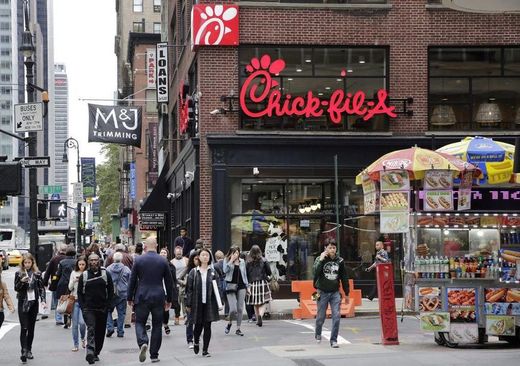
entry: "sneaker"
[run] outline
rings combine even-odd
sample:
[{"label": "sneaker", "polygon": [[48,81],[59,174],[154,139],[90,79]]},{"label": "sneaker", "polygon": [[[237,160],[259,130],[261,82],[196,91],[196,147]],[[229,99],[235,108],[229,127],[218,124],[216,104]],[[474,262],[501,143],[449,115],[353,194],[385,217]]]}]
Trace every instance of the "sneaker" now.
[{"label": "sneaker", "polygon": [[229,334],[232,324],[230,323],[228,323],[225,328],[225,334]]},{"label": "sneaker", "polygon": [[146,359],[146,354],[148,347],[148,345],[146,344],[142,344],[140,348],[139,359],[139,360],[141,363],[145,361]]},{"label": "sneaker", "polygon": [[119,338],[123,338],[124,336],[124,334],[117,334],[118,339]]},{"label": "sneaker", "polygon": [[194,347],[194,346],[193,342],[188,342],[188,349],[193,349]]},{"label": "sneaker", "polygon": [[337,342],[333,341],[330,343],[332,348],[339,348],[339,346]]},{"label": "sneaker", "polygon": [[114,330],[110,330],[112,331],[107,331],[106,336],[108,338],[109,338],[114,334]]},{"label": "sneaker", "polygon": [[318,344],[321,343],[321,335],[315,335],[315,339]]},{"label": "sneaker", "polygon": [[205,357],[211,357],[211,354],[209,352],[205,351],[203,351],[202,356]]},{"label": "sneaker", "polygon": [[86,342],[84,338],[83,340],[82,338],[81,343],[82,348],[86,348]]},{"label": "sneaker", "polygon": [[240,336],[244,336],[244,335],[241,331],[240,329],[237,329],[235,333],[236,335]]},{"label": "sneaker", "polygon": [[27,351],[26,354],[27,359],[31,360],[35,358],[34,357],[31,351]]},{"label": "sneaker", "polygon": [[169,327],[170,326],[165,325],[167,326],[164,326],[165,334],[168,335],[169,335],[171,331]]},{"label": "sneaker", "polygon": [[125,323],[124,328],[131,328],[131,325],[130,324],[126,324]]},{"label": "sneaker", "polygon": [[93,354],[87,354],[86,356],[86,360],[89,364],[93,364],[95,363],[94,356]]},{"label": "sneaker", "polygon": [[80,349],[76,346],[72,348],[71,351],[74,352],[78,352],[79,350]]},{"label": "sneaker", "polygon": [[22,350],[22,355],[21,353],[20,359],[22,364],[26,364],[27,360],[27,352],[24,350]]},{"label": "sneaker", "polygon": [[198,354],[199,352],[199,344],[194,344],[194,345],[193,349],[195,354]]},{"label": "sneaker", "polygon": [[154,363],[160,362],[160,359],[158,358],[151,358],[151,362]]}]

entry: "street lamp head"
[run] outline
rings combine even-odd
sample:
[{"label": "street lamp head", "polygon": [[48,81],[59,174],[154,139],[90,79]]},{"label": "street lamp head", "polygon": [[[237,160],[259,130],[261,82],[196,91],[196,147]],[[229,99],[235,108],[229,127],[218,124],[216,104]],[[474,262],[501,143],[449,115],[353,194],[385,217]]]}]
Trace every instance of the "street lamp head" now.
[{"label": "street lamp head", "polygon": [[68,163],[68,157],[66,152],[64,152],[62,160],[63,163]]},{"label": "street lamp head", "polygon": [[19,48],[19,51],[23,53],[24,57],[28,58],[32,56],[35,50],[35,49],[32,38],[32,34],[29,30],[25,30],[22,34],[22,41]]}]

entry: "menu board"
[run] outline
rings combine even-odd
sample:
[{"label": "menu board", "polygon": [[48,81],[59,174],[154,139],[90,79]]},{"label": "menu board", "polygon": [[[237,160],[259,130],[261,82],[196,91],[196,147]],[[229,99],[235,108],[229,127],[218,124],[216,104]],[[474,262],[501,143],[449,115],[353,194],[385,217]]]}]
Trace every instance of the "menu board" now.
[{"label": "menu board", "polygon": [[479,339],[478,328],[478,324],[459,324],[451,322],[450,325],[450,332],[449,334],[450,342],[458,344],[473,344],[478,343]]},{"label": "menu board", "polygon": [[465,190],[459,189],[458,193],[457,210],[461,211],[462,210],[467,210],[471,209],[471,189]]},{"label": "menu board", "polygon": [[408,232],[409,228],[409,216],[408,212],[380,212],[380,233],[404,233]]},{"label": "menu board", "polygon": [[370,176],[366,174],[364,174],[362,178],[362,186],[364,194],[370,193],[376,191],[377,189],[376,182],[370,179]]},{"label": "menu board", "polygon": [[427,312],[442,311],[442,306],[441,287],[419,287],[418,291],[419,299],[419,308],[420,312]]},{"label": "menu board", "polygon": [[452,171],[446,170],[429,170],[425,172],[424,183],[424,190],[451,190],[453,187],[453,180]]},{"label": "menu board", "polygon": [[520,315],[520,288],[484,288],[485,300],[485,304],[484,308],[486,314],[495,315]]},{"label": "menu board", "polygon": [[445,312],[429,312],[425,313],[420,313],[420,326],[422,330],[427,331],[437,331],[446,332],[450,330],[450,318],[449,313]]},{"label": "menu board", "polygon": [[374,192],[366,193],[364,195],[364,213],[367,214],[373,213],[377,211],[378,209],[378,194],[375,190]]},{"label": "menu board", "polygon": [[453,210],[453,202],[452,191],[424,191],[424,211],[449,211]]},{"label": "menu board", "polygon": [[477,321],[476,306],[476,288],[447,288],[448,310],[450,314],[451,323],[473,323]]},{"label": "menu board", "polygon": [[380,211],[409,211],[409,191],[397,191],[395,192],[381,192],[380,201]]},{"label": "menu board", "polygon": [[409,175],[407,171],[403,170],[394,170],[390,171],[386,171],[380,172],[381,191],[388,191],[403,190],[410,191],[410,184]]},{"label": "menu board", "polygon": [[487,315],[486,318],[486,334],[490,335],[503,336],[515,336],[515,316],[507,316]]}]

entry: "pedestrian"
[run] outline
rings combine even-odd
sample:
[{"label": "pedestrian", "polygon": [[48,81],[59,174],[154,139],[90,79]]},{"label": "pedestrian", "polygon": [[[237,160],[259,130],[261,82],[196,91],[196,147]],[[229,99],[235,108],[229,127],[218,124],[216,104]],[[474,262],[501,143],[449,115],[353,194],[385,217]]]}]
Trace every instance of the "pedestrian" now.
[{"label": "pedestrian", "polygon": [[149,338],[146,332],[146,322],[151,312],[152,318],[152,328],[150,344],[150,358],[153,363],[160,361],[158,357],[162,341],[162,326],[163,312],[170,309],[172,300],[172,295],[173,281],[169,267],[168,262],[158,255],[157,250],[157,239],[152,236],[145,240],[146,253],[136,258],[132,269],[127,299],[131,306],[135,305],[136,323],[135,327],[136,331],[137,342],[140,349],[139,358],[140,363],[146,361],[146,353],[148,349]]},{"label": "pedestrian", "polygon": [[[71,274],[74,270],[76,259],[75,260],[76,252],[74,246],[68,245],[65,252],[66,257],[59,262],[57,271],[56,275],[58,278],[58,282],[56,290],[56,296],[59,300],[61,296],[66,295],[70,292],[68,288]],[[64,329],[68,329],[71,324],[71,320],[68,314],[63,314]]]},{"label": "pedestrian", "polygon": [[[172,263],[168,261],[169,253],[167,248],[162,248],[159,255],[166,259],[167,263],[168,263],[173,282],[172,291],[172,304],[178,304],[178,294],[176,274],[176,268]],[[167,311],[165,308],[163,315],[163,323],[164,329],[166,334],[169,335],[171,331],[168,324],[170,315],[169,308]]]},{"label": "pedestrian", "polygon": [[138,242],[137,244],[136,242],[135,249],[133,255],[134,260],[135,262],[135,258],[142,255],[144,251],[144,246],[142,242]]},{"label": "pedestrian", "polygon": [[339,348],[337,341],[339,330],[341,316],[340,312],[341,300],[341,295],[339,289],[340,281],[346,296],[348,297],[349,289],[344,260],[336,254],[337,249],[335,240],[332,239],[325,242],[324,250],[316,260],[313,266],[313,282],[314,286],[317,290],[317,311],[315,331],[315,339],[319,344],[321,341],[322,328],[325,320],[327,307],[330,305],[332,316],[332,329],[330,339],[330,344],[332,348]]},{"label": "pedestrian", "polygon": [[246,304],[253,305],[258,327],[262,327],[263,323],[263,319],[262,318],[265,312],[266,306],[271,300],[271,292],[269,286],[269,282],[272,275],[269,264],[262,256],[262,252],[259,246],[253,245],[249,253],[250,259],[246,264],[247,276],[249,283],[249,292],[246,298]]},{"label": "pedestrian", "polygon": [[127,308],[127,302],[128,288],[130,280],[131,271],[127,266],[123,264],[124,254],[121,252],[115,252],[113,255],[113,263],[108,266],[106,270],[111,276],[114,286],[114,295],[107,317],[107,330],[106,337],[111,337],[114,332],[114,321],[112,315],[114,308],[117,312],[117,337],[121,338],[124,337],[124,325]]},{"label": "pedestrian", "polygon": [[33,359],[32,348],[36,320],[39,308],[39,301],[41,301],[43,307],[46,308],[46,294],[42,278],[35,261],[34,257],[29,253],[23,253],[19,270],[15,273],[14,288],[17,293],[18,305],[18,311],[20,326],[21,359],[22,363],[26,363],[27,359]]},{"label": "pedestrian", "polygon": [[[64,244],[59,244],[57,247],[57,253],[52,257],[47,266],[44,273],[43,282],[44,286],[49,288],[47,289],[52,292],[51,300],[51,310],[55,310],[58,302],[57,292],[56,292],[59,279],[57,275],[58,266],[62,259],[66,258],[66,250],[67,246]],[[63,315],[55,311],[55,321],[57,326],[64,325]]]},{"label": "pedestrian", "polygon": [[5,282],[3,281],[2,276],[2,262],[4,259],[2,255],[1,253],[0,256],[0,329],[4,321],[4,302],[6,303],[7,307],[11,313],[15,313],[15,309],[7,286]]},{"label": "pedestrian", "polygon": [[183,251],[182,247],[178,246],[179,247],[175,247],[174,252],[175,257],[171,260],[171,264],[173,264],[175,268],[176,272],[176,281],[177,287],[178,301],[173,304],[175,315],[175,319],[174,324],[179,326],[179,321],[181,313],[182,308],[185,316],[184,307],[184,291],[181,296],[180,286],[181,286],[178,280],[180,278],[188,264],[188,258],[182,256],[182,251]]},{"label": "pedestrian", "polygon": [[[385,250],[383,241],[376,241],[375,246],[376,254],[375,259],[372,265],[365,270],[369,272],[376,268],[377,264],[381,263],[385,263],[389,262],[389,256],[387,251]],[[367,296],[367,298],[371,301],[376,297],[377,293],[377,281],[375,281],[372,288]]]},{"label": "pedestrian", "polygon": [[121,263],[127,267],[131,270],[133,265],[133,258],[130,254],[126,252],[126,248],[124,244],[120,243],[114,246],[115,251],[108,255],[106,260],[105,261],[105,267],[108,268],[114,261],[113,257],[116,252],[122,253],[122,259]]},{"label": "pedestrian", "polygon": [[197,251],[190,256],[188,260],[188,264],[177,280],[179,284],[179,298],[183,298],[183,306],[182,310],[186,315],[185,325],[186,327],[186,337],[187,343],[189,350],[194,348],[193,342],[194,330],[194,325],[193,321],[192,314],[186,311],[185,303],[186,297],[186,292],[188,277],[189,274],[192,269],[198,267],[200,264],[198,253]]},{"label": "pedestrian", "polygon": [[86,347],[85,337],[86,333],[86,326],[80,306],[78,298],[78,291],[79,279],[87,267],[87,260],[84,256],[80,256],[75,262],[74,271],[71,273],[68,286],[70,293],[74,296],[76,300],[74,304],[73,311],[71,315],[72,319],[72,331],[73,345],[72,352],[77,352],[79,349],[79,334],[81,337],[81,344],[82,348]]},{"label": "pedestrian", "polygon": [[98,255],[101,262],[100,261],[99,267],[101,267],[104,262],[104,254],[100,247],[98,243],[94,242],[87,247],[86,252],[86,257],[89,258],[90,254],[94,254],[93,253]]},{"label": "pedestrian", "polygon": [[225,256],[223,252],[219,250],[217,250],[214,255],[215,261],[213,264],[213,268],[214,268],[219,278],[218,278],[217,282],[221,295],[222,300],[224,304],[224,315],[226,318],[229,314],[229,305],[227,300],[227,296],[225,294],[225,274],[223,270],[223,264]]},{"label": "pedestrian", "polygon": [[205,246],[203,240],[200,238],[196,240],[194,247],[190,252],[189,255],[197,251],[197,252],[204,248],[205,248]]},{"label": "pedestrian", "polygon": [[104,344],[105,333],[107,318],[107,313],[114,296],[114,288],[112,279],[109,273],[105,269],[101,267],[100,257],[93,251],[88,258],[88,270],[84,271],[79,278],[78,287],[78,297],[81,309],[87,328],[87,341],[86,360],[90,365],[99,360],[99,356]]},{"label": "pedestrian", "polygon": [[183,227],[180,230],[180,236],[176,237],[174,241],[174,247],[175,247],[179,246],[183,248],[183,256],[189,258],[190,253],[193,248],[194,250],[194,244],[191,238],[188,237],[187,234],[188,233],[187,228]]},{"label": "pedestrian", "polygon": [[194,345],[193,349],[195,354],[199,354],[200,337],[203,331],[203,336],[202,357],[210,357],[208,350],[211,338],[211,323],[219,320],[219,303],[220,293],[214,291],[217,287],[216,281],[219,277],[211,266],[211,253],[206,249],[202,249],[199,253],[199,257],[200,265],[190,271],[187,282],[186,297],[186,309],[192,316],[193,321],[195,325],[194,334]]},{"label": "pedestrian", "polygon": [[240,248],[237,246],[231,246],[223,263],[223,270],[226,275],[225,280],[226,280],[225,287],[226,294],[230,310],[229,309],[228,323],[225,328],[225,334],[229,334],[232,324],[232,320],[234,313],[236,316],[237,329],[234,333],[239,336],[244,336],[240,328],[242,320],[245,303],[245,298],[249,283],[248,282],[245,260],[240,257]]}]

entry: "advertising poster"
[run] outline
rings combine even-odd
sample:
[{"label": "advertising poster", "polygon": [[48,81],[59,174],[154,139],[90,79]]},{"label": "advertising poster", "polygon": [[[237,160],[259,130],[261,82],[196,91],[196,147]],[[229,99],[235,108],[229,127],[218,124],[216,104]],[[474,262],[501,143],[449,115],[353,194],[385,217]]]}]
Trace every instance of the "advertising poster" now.
[{"label": "advertising poster", "polygon": [[140,147],[141,143],[142,115],[142,108],[139,106],[126,107],[128,106],[109,106],[88,104],[89,116],[89,134],[88,141],[92,142],[113,143],[121,145],[126,145]]},{"label": "advertising poster", "polygon": [[491,315],[520,315],[520,288],[484,288],[485,300],[485,313]]},{"label": "advertising poster", "polygon": [[378,195],[376,191],[364,194],[364,213],[367,214],[373,213],[377,211],[378,209]]},{"label": "advertising poster", "polygon": [[450,332],[449,334],[450,342],[460,344],[471,344],[478,343],[479,338],[478,333],[478,324],[454,324],[452,321],[450,324]]},{"label": "advertising poster", "polygon": [[409,211],[409,191],[403,191],[401,192],[381,192],[380,201],[380,211]]},{"label": "advertising poster", "polygon": [[81,157],[81,178],[83,185],[83,198],[92,197],[96,197],[96,175],[95,158],[85,158]]},{"label": "advertising poster", "polygon": [[447,288],[448,310],[450,314],[451,323],[475,323],[477,319],[476,308],[476,288]]},{"label": "advertising poster", "polygon": [[408,232],[409,228],[409,216],[408,212],[380,212],[380,233],[404,233]]},{"label": "advertising poster", "polygon": [[471,190],[472,186],[473,177],[473,173],[471,172],[466,172],[462,174],[462,176],[459,187],[459,190]]},{"label": "advertising poster", "polygon": [[376,182],[371,180],[369,176],[370,175],[363,175],[363,179],[362,183],[363,193],[365,194],[369,193],[374,192],[377,190]]},{"label": "advertising poster", "polygon": [[467,190],[463,190],[459,189],[458,194],[457,209],[458,211],[471,209],[471,189]]},{"label": "advertising poster", "polygon": [[410,184],[409,175],[407,171],[401,170],[395,170],[391,171],[386,171],[380,172],[381,191],[409,190],[410,190]]},{"label": "advertising poster", "polygon": [[448,332],[450,329],[450,317],[449,313],[445,312],[429,312],[425,313],[420,313],[420,326],[422,330],[427,331],[435,331]]},{"label": "advertising poster", "polygon": [[424,190],[451,190],[453,187],[453,180],[452,171],[444,170],[430,170],[425,172],[424,183]]},{"label": "advertising poster", "polygon": [[424,211],[449,211],[453,210],[453,202],[452,191],[424,191]]},{"label": "advertising poster", "polygon": [[441,287],[419,287],[418,291],[419,301],[419,312],[437,312],[442,310],[442,304]]},{"label": "advertising poster", "polygon": [[490,335],[503,336],[515,336],[515,316],[507,316],[487,315],[486,318],[486,334]]}]

